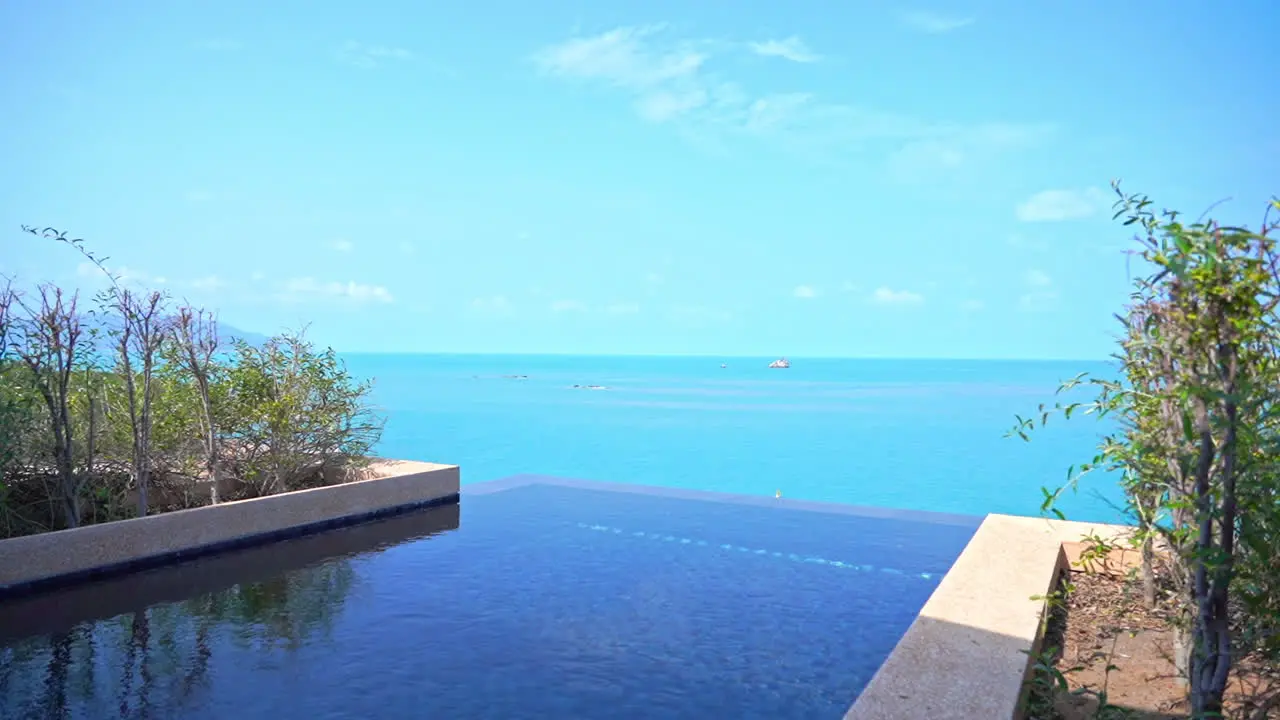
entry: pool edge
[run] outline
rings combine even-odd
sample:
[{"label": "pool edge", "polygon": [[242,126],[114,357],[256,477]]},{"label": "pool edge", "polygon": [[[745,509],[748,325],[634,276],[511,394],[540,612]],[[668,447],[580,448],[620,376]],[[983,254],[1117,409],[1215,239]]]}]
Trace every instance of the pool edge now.
[{"label": "pool edge", "polygon": [[893,720],[904,717],[926,717],[936,720],[968,720],[972,718],[1022,718],[1027,678],[1042,640],[1047,596],[1059,575],[1079,553],[1078,541],[1093,534],[1114,542],[1128,538],[1133,530],[1127,526],[993,514],[987,516],[901,639],[843,717],[847,720]]},{"label": "pool edge", "polygon": [[862,517],[978,528],[986,516],[857,505],[834,502],[805,500],[632,483],[600,481],[539,474],[518,474],[494,480],[467,484],[460,487],[463,497],[470,495],[483,496],[531,485],[543,485],[689,500],[732,503],[750,506],[857,516]]},{"label": "pool edge", "polygon": [[347,483],[40,534],[0,540],[0,601],[171,564],[202,556],[274,542],[460,501],[460,468],[455,465],[391,462],[387,474]]}]

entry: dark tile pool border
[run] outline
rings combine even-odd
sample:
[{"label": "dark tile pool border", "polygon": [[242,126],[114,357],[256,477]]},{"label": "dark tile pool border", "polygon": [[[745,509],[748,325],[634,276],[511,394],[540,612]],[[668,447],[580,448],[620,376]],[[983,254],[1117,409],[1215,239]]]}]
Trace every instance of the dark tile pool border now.
[{"label": "dark tile pool border", "polygon": [[984,519],[980,516],[855,505],[839,503],[770,497],[618,482],[606,482],[537,474],[519,474],[495,480],[461,485],[463,503],[468,495],[486,495],[531,485],[544,485],[587,490],[605,491],[697,501],[738,504],[750,506],[845,515],[881,519],[956,526],[977,529]]},{"label": "dark tile pool border", "polygon": [[349,558],[414,539],[436,536],[457,530],[460,523],[460,504],[444,502],[419,509],[394,509],[376,517],[311,533],[302,533],[267,544],[259,544],[184,557],[162,566],[103,577],[43,592],[7,598],[0,602],[0,647],[28,637],[54,634],[81,623],[107,619],[161,604],[182,602],[198,595],[217,593],[233,586],[269,581],[291,572],[339,558]]},{"label": "dark tile pool border", "polygon": [[[0,584],[0,601],[37,594],[228,551],[236,550],[381,519],[430,507],[459,502],[460,473],[457,466],[389,461],[390,474],[355,482],[161,514],[0,541],[0,561],[8,567],[0,568],[14,580]],[[183,540],[166,535],[176,527],[189,535]]]},{"label": "dark tile pool border", "polygon": [[67,588],[76,585],[153,569],[215,554],[249,548],[383,519],[435,507],[459,502],[459,494],[400,505],[239,537],[186,549],[180,549],[23,582],[0,586],[0,601]]}]

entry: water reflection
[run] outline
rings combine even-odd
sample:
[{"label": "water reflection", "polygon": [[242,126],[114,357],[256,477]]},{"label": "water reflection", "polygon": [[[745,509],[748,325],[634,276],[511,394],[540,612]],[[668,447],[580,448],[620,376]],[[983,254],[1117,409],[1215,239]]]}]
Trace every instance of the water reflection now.
[{"label": "water reflection", "polygon": [[196,560],[177,565],[0,604],[0,716],[22,718],[105,717],[151,718],[182,716],[181,709],[198,707],[209,686],[211,659],[221,648],[296,650],[326,638],[359,581],[358,556],[459,527],[459,507],[455,504],[345,529]]}]

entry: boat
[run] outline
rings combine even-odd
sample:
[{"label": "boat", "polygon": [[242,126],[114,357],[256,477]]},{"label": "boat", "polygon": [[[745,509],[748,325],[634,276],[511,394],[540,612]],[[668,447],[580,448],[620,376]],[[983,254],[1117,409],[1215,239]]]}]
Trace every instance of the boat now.
[{"label": "boat", "polygon": [[785,357],[774,361],[767,366],[771,369],[786,369],[790,368],[790,363]]}]

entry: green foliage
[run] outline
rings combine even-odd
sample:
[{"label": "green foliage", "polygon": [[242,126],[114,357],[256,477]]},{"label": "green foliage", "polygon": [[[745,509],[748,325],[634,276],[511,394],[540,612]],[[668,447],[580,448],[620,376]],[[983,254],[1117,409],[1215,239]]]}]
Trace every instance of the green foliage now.
[{"label": "green foliage", "polygon": [[1082,539],[1083,547],[1080,553],[1079,564],[1086,572],[1101,568],[1108,560],[1113,551],[1124,549],[1119,543],[1092,533]]},{"label": "green foliage", "polygon": [[48,525],[33,521],[33,516],[39,514],[31,505],[45,503],[43,497],[32,497],[22,491],[25,464],[28,454],[38,445],[47,443],[41,421],[39,401],[36,391],[26,376],[27,369],[12,359],[0,359],[0,537],[4,537],[48,529]]},{"label": "green foliage", "polygon": [[1131,302],[1120,319],[1125,332],[1115,357],[1123,370],[1119,379],[1080,376],[1063,384],[1062,392],[1085,384],[1097,392],[1093,401],[1039,407],[1039,418],[1020,418],[1011,434],[1026,439],[1055,412],[1068,417],[1077,412],[1118,419],[1119,430],[1103,439],[1096,456],[1055,490],[1045,490],[1045,510],[1061,516],[1054,505],[1064,491],[1074,488],[1085,474],[1098,469],[1119,471],[1128,511],[1137,526],[1135,541],[1143,550],[1144,574],[1150,579],[1157,545],[1165,550],[1176,591],[1172,601],[1190,638],[1191,655],[1179,659],[1189,679],[1191,706],[1196,717],[1218,716],[1234,657],[1260,653],[1275,661],[1280,615],[1280,570],[1270,556],[1280,544],[1280,327],[1277,315],[1280,292],[1273,224],[1265,218],[1260,232],[1209,222],[1184,223],[1176,212],[1154,213],[1147,197],[1121,194],[1117,186],[1117,215],[1140,230],[1141,257],[1155,271],[1135,282]]},{"label": "green foliage", "polygon": [[[1065,695],[1093,698],[1093,708],[1089,716],[1094,720],[1122,720],[1139,717],[1137,712],[1111,703],[1106,689],[1094,690],[1081,687],[1071,691],[1068,678],[1071,674],[1084,670],[1083,665],[1060,670],[1056,663],[1061,650],[1056,646],[1049,646],[1036,654],[1027,653],[1031,659],[1031,669],[1028,681],[1028,694],[1025,706],[1025,717],[1029,720],[1055,720],[1061,717],[1058,707],[1059,698]],[[1120,668],[1110,662],[1105,669],[1107,675]]]},{"label": "green foliage", "polygon": [[381,421],[365,406],[370,384],[358,382],[350,375],[331,349],[319,352],[299,333],[274,337],[258,348],[241,341],[235,344],[234,358],[218,391],[219,402],[224,403],[227,437],[242,479],[257,493],[280,492],[323,483],[323,471],[336,465],[348,466],[365,458],[381,436]]},{"label": "green foliage", "polygon": [[[1075,589],[1064,572],[1057,582],[1054,590],[1044,596],[1036,596],[1030,599],[1045,603],[1041,632],[1043,643],[1039,652],[1023,651],[1030,659],[1030,669],[1023,708],[1027,720],[1055,720],[1061,716],[1057,705],[1064,696],[1091,697],[1094,708],[1091,715],[1094,720],[1120,720],[1131,716],[1131,711],[1109,703],[1106,682],[1100,691],[1084,688],[1070,689],[1069,676],[1082,670],[1083,666],[1059,668],[1066,617],[1066,611],[1070,596]],[[1109,662],[1104,671],[1107,677],[1118,668]]]},{"label": "green foliage", "polygon": [[[114,288],[100,296],[98,312],[72,311],[77,297],[48,285],[28,299],[7,283],[0,284],[0,538],[134,516],[145,506],[162,511],[218,500],[208,481],[217,475],[234,496],[246,497],[347,480],[361,465],[380,437],[382,423],[367,403],[371,385],[353,378],[332,349],[318,350],[299,333],[285,333],[257,347],[239,341],[228,350],[219,342],[212,316],[192,307],[170,308],[165,296],[126,291],[80,240],[69,240],[61,231],[26,229],[32,234],[68,244],[102,268]],[[67,350],[69,337],[79,337],[74,353]],[[108,317],[116,318],[117,328],[101,324]],[[59,391],[65,383],[65,404]]]}]

